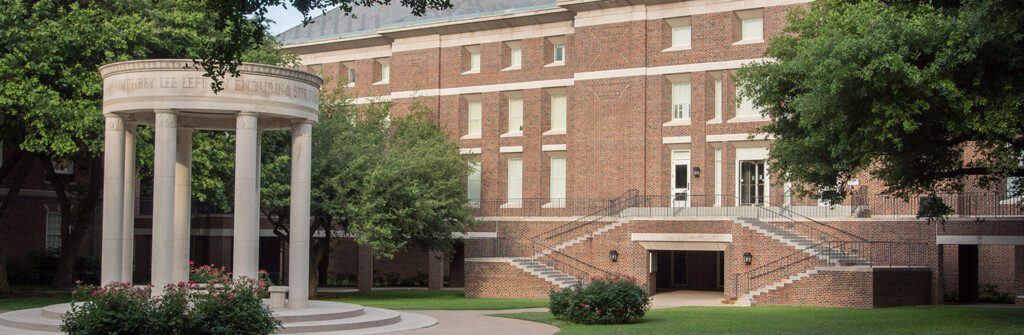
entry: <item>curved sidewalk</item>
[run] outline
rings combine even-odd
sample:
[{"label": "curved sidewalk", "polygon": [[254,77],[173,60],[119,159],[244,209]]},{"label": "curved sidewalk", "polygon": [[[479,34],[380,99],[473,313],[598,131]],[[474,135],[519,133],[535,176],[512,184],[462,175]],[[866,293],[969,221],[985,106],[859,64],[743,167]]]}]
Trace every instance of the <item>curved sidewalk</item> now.
[{"label": "curved sidewalk", "polygon": [[418,310],[412,312],[432,317],[438,320],[437,324],[431,327],[420,329],[400,332],[388,333],[391,334],[430,335],[476,335],[480,334],[499,335],[550,335],[558,332],[559,328],[547,324],[499,317],[490,315],[525,312],[544,312],[547,308],[533,308],[529,309],[503,310],[481,310],[459,311],[437,310]]}]

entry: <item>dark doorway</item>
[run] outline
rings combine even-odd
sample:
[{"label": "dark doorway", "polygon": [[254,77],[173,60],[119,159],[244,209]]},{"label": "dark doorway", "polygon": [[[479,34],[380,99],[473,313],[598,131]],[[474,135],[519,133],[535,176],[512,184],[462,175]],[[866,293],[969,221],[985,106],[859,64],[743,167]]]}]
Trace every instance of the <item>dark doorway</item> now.
[{"label": "dark doorway", "polygon": [[959,290],[958,294],[960,303],[975,303],[978,301],[979,277],[978,260],[979,250],[978,245],[958,245],[958,286]]},{"label": "dark doorway", "polygon": [[655,281],[656,289],[660,291],[673,290],[723,291],[724,275],[724,253],[719,251],[652,251],[655,260],[654,265]]}]

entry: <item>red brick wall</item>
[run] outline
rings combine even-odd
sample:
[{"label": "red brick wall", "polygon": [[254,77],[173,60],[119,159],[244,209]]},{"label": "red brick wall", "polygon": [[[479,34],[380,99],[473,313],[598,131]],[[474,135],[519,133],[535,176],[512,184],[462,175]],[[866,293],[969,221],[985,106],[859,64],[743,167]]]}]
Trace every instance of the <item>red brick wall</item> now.
[{"label": "red brick wall", "polygon": [[755,297],[754,301],[755,305],[785,305],[868,308],[873,307],[888,307],[931,303],[931,290],[930,271],[926,269],[886,269],[880,268],[859,270],[831,268],[778,289]]},{"label": "red brick wall", "polygon": [[502,262],[490,262],[468,261],[465,264],[466,277],[465,296],[470,297],[516,298],[534,298],[547,296],[549,292],[557,287],[542,279],[524,271],[508,263]]}]

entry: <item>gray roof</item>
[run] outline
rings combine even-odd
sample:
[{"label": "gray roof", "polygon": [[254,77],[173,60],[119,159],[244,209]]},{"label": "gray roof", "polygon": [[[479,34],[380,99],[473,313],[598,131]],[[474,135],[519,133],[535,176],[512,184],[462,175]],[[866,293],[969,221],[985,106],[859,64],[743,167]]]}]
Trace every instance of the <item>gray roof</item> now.
[{"label": "gray roof", "polygon": [[400,6],[400,1],[392,1],[391,5],[370,7],[356,6],[352,12],[356,17],[347,16],[339,7],[314,18],[312,23],[305,26],[301,24],[277,35],[278,39],[284,44],[288,44],[369,34],[380,28],[392,28],[464,19],[484,16],[522,12],[541,9],[556,8],[555,0],[452,0],[453,8],[441,11],[429,10],[422,16],[418,17],[411,14],[411,9]]}]

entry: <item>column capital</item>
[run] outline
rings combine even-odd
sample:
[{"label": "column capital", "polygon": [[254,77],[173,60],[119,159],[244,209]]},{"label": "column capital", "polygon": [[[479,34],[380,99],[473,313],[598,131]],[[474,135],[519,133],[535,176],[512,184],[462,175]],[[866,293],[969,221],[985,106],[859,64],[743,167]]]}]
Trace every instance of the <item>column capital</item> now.
[{"label": "column capital", "polygon": [[255,111],[239,111],[238,114],[238,116],[254,116],[254,117],[259,115],[259,113]]},{"label": "column capital", "polygon": [[309,119],[291,119],[290,121],[293,126],[298,125],[308,124],[311,125],[315,124],[315,122]]},{"label": "column capital", "polygon": [[171,109],[154,109],[154,113],[157,114],[174,114],[176,115],[178,113],[177,110]]}]

